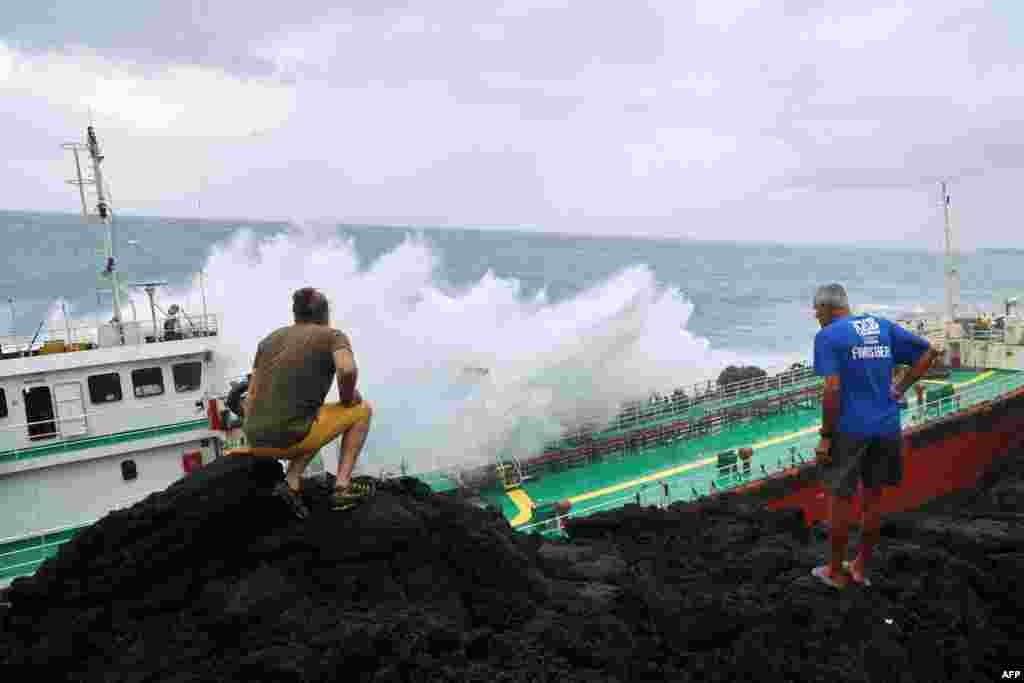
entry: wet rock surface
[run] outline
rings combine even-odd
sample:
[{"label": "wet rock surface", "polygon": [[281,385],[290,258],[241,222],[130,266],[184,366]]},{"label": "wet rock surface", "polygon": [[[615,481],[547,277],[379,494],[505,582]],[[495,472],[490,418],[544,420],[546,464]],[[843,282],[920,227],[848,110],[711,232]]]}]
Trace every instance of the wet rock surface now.
[{"label": "wet rock surface", "polygon": [[1020,504],[1024,456],[1005,457],[976,489],[932,502],[926,510],[884,518],[881,544],[869,572],[875,586],[836,592],[809,575],[829,553],[823,528],[806,529],[799,512],[773,512],[736,497],[663,509],[630,507],[569,522],[570,542],[516,534],[497,513],[434,494],[414,478],[389,481],[372,500],[351,511],[333,512],[328,502],[332,478],[306,481],[310,519],[296,521],[270,492],[283,473],[279,463],[237,458],[218,462],[83,531],[30,579],[15,580],[0,611],[0,667],[5,680],[136,681],[692,681],[777,680],[812,681],[996,681],[1004,668],[1019,667],[1024,605],[1024,536]]}]

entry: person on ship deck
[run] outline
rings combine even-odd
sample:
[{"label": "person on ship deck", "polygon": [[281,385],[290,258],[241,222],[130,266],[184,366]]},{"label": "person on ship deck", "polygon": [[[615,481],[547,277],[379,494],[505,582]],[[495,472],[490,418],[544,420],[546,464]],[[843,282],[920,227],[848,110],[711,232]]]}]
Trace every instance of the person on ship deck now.
[{"label": "person on ship deck", "polygon": [[[346,334],[330,326],[329,303],[325,295],[309,286],[293,293],[294,324],[273,331],[259,343],[245,401],[243,430],[250,447],[240,453],[289,461],[286,477],[277,490],[301,519],[309,514],[301,498],[302,473],[322,447],[340,435],[342,439],[333,504],[335,509],[348,509],[370,493],[366,482],[352,479],[352,473],[368,433],[372,412],[371,405],[362,398],[356,387],[358,373],[349,338]],[[340,401],[328,404],[323,402],[336,375]]]},{"label": "person on ship deck", "polygon": [[[871,585],[866,576],[867,565],[880,539],[880,501],[883,486],[898,486],[902,480],[902,440],[899,405],[906,390],[926,373],[939,354],[928,341],[885,319],[868,315],[851,316],[846,290],[837,283],[818,288],[813,301],[816,317],[822,329],[816,335],[814,345],[814,366],[816,374],[825,378],[821,438],[815,454],[823,469],[825,485],[831,494],[830,519],[830,563],[815,568],[811,573],[830,586],[842,589],[852,580],[863,585]],[[858,483],[862,484],[862,541],[858,554],[852,563],[845,560],[853,499]],[[913,366],[894,383],[893,370],[896,363]]]},{"label": "person on ship deck", "polygon": [[179,315],[180,309],[177,304],[172,304],[167,311],[167,315],[164,322],[164,341],[182,339],[182,328]]}]

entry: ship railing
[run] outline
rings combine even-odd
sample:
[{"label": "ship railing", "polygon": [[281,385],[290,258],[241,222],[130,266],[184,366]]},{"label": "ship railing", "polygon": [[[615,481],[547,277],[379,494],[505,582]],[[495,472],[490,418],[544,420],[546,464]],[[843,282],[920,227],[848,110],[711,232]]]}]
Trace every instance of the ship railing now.
[{"label": "ship railing", "polygon": [[635,404],[630,412],[637,417],[646,418],[661,411],[666,404],[671,407],[670,412],[674,412],[680,409],[686,410],[706,403],[728,401],[748,397],[755,394],[779,391],[804,383],[814,378],[813,369],[807,368],[782,375],[746,380],[721,386],[697,386],[691,394],[679,394],[664,398],[651,404],[653,408]]},{"label": "ship railing", "polygon": [[991,328],[973,328],[967,336],[968,339],[976,341],[987,341],[997,343],[1005,343],[1006,337],[1006,333],[1005,329]]},{"label": "ship railing", "polygon": [[[712,411],[721,403],[755,396],[761,394],[781,393],[788,388],[796,388],[816,379],[813,368],[800,367],[781,371],[778,375],[750,379],[718,386],[709,381],[705,384],[696,384],[689,393],[681,390],[647,403],[640,401],[627,402],[618,416],[605,426],[604,430],[628,429],[651,420],[679,415],[700,407]],[[562,440],[592,438],[599,428],[594,422],[589,422],[563,433]]]},{"label": "ship railing", "polygon": [[[32,443],[0,452],[0,462],[21,459],[22,455],[31,456],[28,452],[35,448],[53,443],[65,443],[68,449],[74,449],[78,441],[107,435],[109,432],[97,433],[82,432],[82,427],[90,421],[115,415],[120,419],[127,413],[141,414],[144,410],[148,415],[157,410],[178,409],[189,407],[196,417],[205,416],[207,411],[206,400],[201,390],[196,390],[193,396],[163,401],[147,401],[140,405],[127,405],[115,404],[111,407],[99,408],[94,407],[84,414],[21,422],[0,427],[0,434],[15,432],[26,433]],[[140,430],[150,429],[164,423],[162,420],[153,425],[153,419],[149,419],[146,426],[136,428]],[[34,434],[29,430],[33,427],[46,429],[47,431]]]},{"label": "ship railing", "polygon": [[[943,320],[925,316],[925,317],[897,320],[896,322],[918,335],[926,339],[935,346],[942,348],[947,341],[945,324]],[[990,341],[998,343],[1005,343],[1006,335],[1005,328],[996,327],[994,323],[990,323],[990,327],[980,326],[961,315],[959,319],[964,335],[961,339],[980,341]],[[951,341],[958,341],[954,337]]]},{"label": "ship railing", "polygon": [[[794,384],[806,381],[814,377],[814,371],[812,367],[801,366],[794,368],[783,369],[761,377],[747,379],[720,385],[711,380],[693,384],[690,388],[682,387],[675,389],[667,396],[655,394],[648,400],[647,405],[657,405],[663,403],[684,404],[710,400],[730,399],[742,397],[751,393],[767,392],[781,389]],[[644,411],[645,401],[635,400],[626,403],[626,408],[635,411]]]},{"label": "ship railing", "polygon": [[0,539],[0,584],[9,581],[18,575],[22,575],[56,553],[56,549],[72,538],[71,533],[93,523],[95,519],[85,522],[40,530],[36,530],[29,533]]},{"label": "ship railing", "polygon": [[539,468],[550,465],[557,467],[567,465],[592,457],[612,457],[640,452],[653,448],[659,448],[677,441],[717,435],[727,430],[802,406],[806,408],[815,406],[820,396],[820,388],[811,386],[781,395],[761,406],[756,404],[732,407],[721,407],[713,411],[706,411],[701,415],[681,416],[680,420],[671,423],[665,422],[645,427],[639,422],[632,430],[625,428],[623,433],[615,435],[611,434],[587,433],[575,435],[575,445],[549,445],[542,454],[523,460],[531,475]]},{"label": "ship railing", "polygon": [[182,314],[176,327],[168,330],[166,323],[169,318],[158,318],[155,329],[152,320],[122,321],[120,328],[110,322],[106,323],[79,321],[67,325],[57,324],[40,331],[38,335],[16,335],[0,336],[0,351],[6,358],[26,354],[47,353],[110,347],[125,345],[132,345],[211,336],[216,336],[219,331],[219,323],[217,314]]},{"label": "ship railing", "polygon": [[946,331],[944,319],[927,314],[922,314],[905,318],[897,319],[893,321],[914,334],[927,340],[931,344],[938,348],[943,348],[946,341]]},{"label": "ship railing", "polygon": [[894,318],[893,322],[920,336],[923,336],[922,331],[944,329],[944,316],[932,313],[920,313]]},{"label": "ship railing", "polygon": [[1024,386],[1024,373],[1012,373],[1014,374],[999,375],[963,389],[954,387],[952,394],[928,400],[926,394],[923,400],[907,397],[908,407],[902,410],[903,425],[925,424],[936,419],[940,419],[962,409],[982,403],[999,399]]},{"label": "ship railing", "polygon": [[[209,336],[216,336],[219,331],[219,320],[217,314],[195,314],[182,311],[182,315],[176,319],[177,325],[168,330],[168,321],[172,320],[172,317],[157,318],[156,340],[167,341],[175,339]],[[153,330],[151,320],[147,329]]]}]

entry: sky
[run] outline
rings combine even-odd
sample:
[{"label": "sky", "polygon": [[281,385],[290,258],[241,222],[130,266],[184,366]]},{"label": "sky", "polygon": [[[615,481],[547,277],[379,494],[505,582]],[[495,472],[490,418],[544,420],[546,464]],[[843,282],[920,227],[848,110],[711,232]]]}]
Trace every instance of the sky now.
[{"label": "sky", "polygon": [[0,117],[5,163],[0,164],[0,209],[75,212],[77,196],[63,181],[74,169],[62,143],[81,138],[91,116],[107,157],[104,168],[117,211],[150,215],[441,226],[507,227],[554,232],[804,243],[880,243],[938,250],[943,244],[939,179],[948,178],[962,247],[1020,247],[1016,194],[1024,182],[1024,7],[1018,0],[967,1],[685,0],[634,2],[547,0],[432,2],[292,0],[286,3],[198,0],[36,1],[8,3],[0,19]]}]

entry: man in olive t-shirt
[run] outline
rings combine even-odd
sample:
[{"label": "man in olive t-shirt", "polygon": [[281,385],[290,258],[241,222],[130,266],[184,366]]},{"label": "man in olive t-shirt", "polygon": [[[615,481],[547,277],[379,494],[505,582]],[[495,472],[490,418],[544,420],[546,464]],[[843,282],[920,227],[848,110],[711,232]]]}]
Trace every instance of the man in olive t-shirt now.
[{"label": "man in olive t-shirt", "polygon": [[[372,408],[356,391],[357,371],[349,338],[342,332],[329,326],[329,303],[322,293],[312,288],[303,288],[293,294],[294,325],[275,330],[259,343],[247,396],[243,429],[253,454],[290,460],[285,482],[290,492],[296,499],[300,491],[302,473],[321,448],[339,435],[343,434],[337,474],[336,508],[346,507],[364,492],[353,490],[351,474],[368,432]],[[335,376],[338,381],[340,402],[323,404]]]}]

